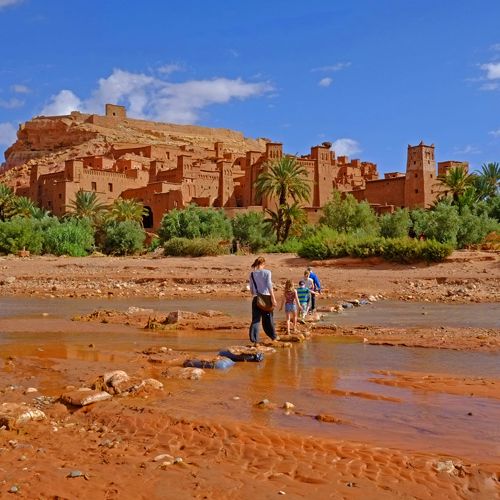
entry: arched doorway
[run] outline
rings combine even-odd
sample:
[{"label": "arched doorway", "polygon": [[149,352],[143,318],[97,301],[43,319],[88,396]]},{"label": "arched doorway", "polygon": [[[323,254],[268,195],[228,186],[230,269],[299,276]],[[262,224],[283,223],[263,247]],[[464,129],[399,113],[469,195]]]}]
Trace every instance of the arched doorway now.
[{"label": "arched doorway", "polygon": [[148,212],[143,216],[142,222],[143,220],[143,227],[146,229],[152,229],[153,227],[153,213],[150,207],[145,205],[144,209]]}]

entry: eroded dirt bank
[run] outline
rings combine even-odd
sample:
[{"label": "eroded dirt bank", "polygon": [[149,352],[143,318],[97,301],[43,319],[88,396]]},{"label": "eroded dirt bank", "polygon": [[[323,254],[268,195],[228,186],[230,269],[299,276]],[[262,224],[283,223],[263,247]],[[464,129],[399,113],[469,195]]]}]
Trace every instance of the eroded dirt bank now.
[{"label": "eroded dirt bank", "polygon": [[[188,258],[137,257],[132,258],[97,257],[75,258],[59,258],[47,256],[27,258],[0,257],[0,296],[23,295],[53,297],[132,297],[137,296],[165,298],[179,296],[246,296],[247,277],[253,256],[231,256]],[[325,297],[337,298],[356,297],[363,295],[383,294],[387,298],[402,300],[423,300],[447,302],[491,302],[500,301],[500,256],[491,252],[465,252],[456,252],[444,263],[429,266],[423,265],[408,266],[352,259],[340,259],[313,263],[325,289]],[[266,255],[268,268],[272,270],[275,283],[280,286],[288,277],[297,282],[309,261],[287,254],[283,255]]]}]

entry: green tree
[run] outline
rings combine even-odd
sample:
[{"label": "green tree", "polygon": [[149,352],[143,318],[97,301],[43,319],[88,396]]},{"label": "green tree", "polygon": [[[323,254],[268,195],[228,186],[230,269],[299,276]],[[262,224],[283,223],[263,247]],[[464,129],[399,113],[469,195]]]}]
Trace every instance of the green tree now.
[{"label": "green tree", "polygon": [[104,225],[104,240],[103,249],[107,254],[122,255],[129,255],[138,253],[142,251],[144,242],[146,235],[140,223],[132,220],[127,220],[123,221],[110,221]]},{"label": "green tree", "polygon": [[15,196],[12,189],[8,186],[0,182],[0,220],[4,220],[10,217],[12,201]]},{"label": "green tree", "polygon": [[106,208],[106,205],[100,202],[96,193],[82,190],[79,190],[76,194],[75,199],[71,201],[68,207],[68,215],[71,217],[83,219],[84,218],[92,222],[92,223],[96,225]]},{"label": "green tree", "polygon": [[57,255],[82,256],[86,255],[92,250],[94,243],[94,230],[88,219],[80,219],[74,218],[59,222],[56,218],[46,229],[43,233],[43,252]]},{"label": "green tree", "polygon": [[38,214],[37,210],[38,208],[31,199],[24,196],[14,196],[10,204],[10,213],[11,217],[17,216],[27,218],[32,218],[36,214]]},{"label": "green tree", "polygon": [[407,236],[411,225],[411,220],[407,209],[397,209],[393,214],[384,214],[379,217],[380,231],[381,236],[388,238],[399,238]]},{"label": "green tree", "polygon": [[474,177],[468,174],[465,168],[461,167],[454,167],[449,169],[446,173],[438,176],[437,178],[444,190],[442,197],[447,197],[451,195],[454,204],[458,205],[459,196],[463,195],[467,188],[472,185]]},{"label": "green tree", "polygon": [[232,229],[230,221],[222,210],[210,208],[201,208],[192,204],[183,209],[174,209],[168,212],[163,216],[158,233],[162,244],[167,241],[173,238],[189,238],[187,239],[203,238],[228,239],[232,237]]},{"label": "green tree", "polygon": [[[307,171],[305,167],[298,162],[295,158],[288,156],[283,157],[267,163],[264,166],[264,170],[258,177],[255,183],[256,191],[259,196],[266,196],[277,200],[277,211],[273,212],[274,216],[270,213],[273,228],[276,234],[276,238],[278,243],[285,241],[290,231],[290,228],[286,229],[286,213],[290,206],[309,199],[311,189],[307,177]],[[294,222],[290,217],[288,220]]]},{"label": "green tree", "polygon": [[438,203],[433,210],[423,210],[419,209],[411,211],[410,214],[413,224],[413,228],[417,236],[423,235],[427,239],[433,239],[442,243],[449,243],[456,247],[460,220],[459,212],[457,207],[444,200]]},{"label": "green tree", "polygon": [[497,162],[490,162],[482,165],[480,171],[476,173],[475,180],[475,186],[480,195],[481,199],[497,196],[500,184],[500,164]]},{"label": "green tree", "polygon": [[131,221],[136,222],[142,225],[143,217],[147,215],[148,211],[144,208],[143,204],[133,199],[123,199],[119,196],[113,203],[109,209],[107,216],[109,220],[117,222]]},{"label": "green tree", "polygon": [[343,198],[340,192],[336,190],[332,193],[331,199],[327,202],[323,208],[323,215],[320,219],[320,223],[325,225],[341,233],[348,233],[356,231],[363,231],[368,234],[372,234],[378,232],[378,222],[375,214],[367,202],[359,202],[349,193]]}]

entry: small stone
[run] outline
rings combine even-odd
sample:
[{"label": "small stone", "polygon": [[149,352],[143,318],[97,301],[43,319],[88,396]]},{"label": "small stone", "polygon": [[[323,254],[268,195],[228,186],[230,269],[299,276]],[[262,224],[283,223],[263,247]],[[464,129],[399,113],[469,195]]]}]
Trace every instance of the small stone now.
[{"label": "small stone", "polygon": [[233,398],[232,399],[236,401],[236,400],[240,400],[240,397],[238,396],[233,396]]},{"label": "small stone", "polygon": [[73,470],[66,476],[70,478],[75,478],[85,476],[83,475],[85,474],[78,470]]},{"label": "small stone", "polygon": [[25,394],[37,392],[39,391],[35,388],[31,387],[30,387],[25,390]]},{"label": "small stone", "polygon": [[183,459],[180,457],[176,457],[173,462],[174,464],[178,464],[183,463]]},{"label": "small stone", "polygon": [[270,401],[268,399],[264,399],[258,402],[259,407],[260,406],[266,406],[270,404]]},{"label": "small stone", "polygon": [[439,472],[446,472],[450,474],[455,471],[455,466],[453,462],[454,461],[448,460],[444,461],[440,461],[435,464],[435,469]]},{"label": "small stone", "polygon": [[172,463],[174,462],[174,457],[168,454],[161,454],[154,457],[153,461],[156,462],[162,462],[166,461]]},{"label": "small stone", "polygon": [[45,317],[49,316],[49,313],[45,312],[44,313],[43,311],[42,316]]},{"label": "small stone", "polygon": [[286,495],[286,492],[282,490],[281,490],[277,493],[280,495]]},{"label": "small stone", "polygon": [[15,485],[14,485],[9,489],[9,493],[18,493],[20,490],[19,486]]},{"label": "small stone", "polygon": [[354,482],[348,482],[347,481],[346,486],[351,488],[356,486],[356,483]]},{"label": "small stone", "polygon": [[295,408],[295,405],[292,403],[287,401],[287,402],[284,403],[283,408],[286,408],[284,409],[289,410]]}]

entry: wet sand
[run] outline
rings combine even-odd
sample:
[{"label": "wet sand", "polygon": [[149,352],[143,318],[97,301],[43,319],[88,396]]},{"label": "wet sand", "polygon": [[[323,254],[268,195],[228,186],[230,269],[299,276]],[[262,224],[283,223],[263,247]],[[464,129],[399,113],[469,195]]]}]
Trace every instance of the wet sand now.
[{"label": "wet sand", "polygon": [[[319,323],[311,328],[312,340],[279,349],[262,363],[239,363],[227,372],[207,370],[201,380],[180,380],[165,377],[168,367],[182,362],[186,356],[212,355],[225,346],[246,343],[246,317],[228,316],[189,320],[151,331],[143,328],[152,315],[164,320],[164,311],[124,316],[123,310],[71,322],[73,314],[86,315],[93,309],[52,312],[47,316],[30,302],[29,297],[110,297],[159,297],[151,288],[172,271],[161,298],[189,297],[198,300],[201,287],[215,287],[212,298],[244,295],[247,257],[226,257],[199,261],[197,270],[187,266],[189,259],[3,259],[0,281],[12,275],[16,281],[0,286],[0,321],[0,402],[24,402],[41,407],[48,418],[13,430],[0,430],[0,489],[2,498],[16,484],[20,498],[273,498],[283,493],[292,498],[494,498],[499,494],[500,414],[498,407],[500,381],[498,327],[437,327],[370,326],[365,319],[358,327]],[[491,288],[499,283],[498,260],[472,260],[470,265],[460,260],[437,266],[397,267],[398,278],[406,288],[446,274],[470,289],[456,299],[439,289],[433,292],[424,289],[411,300],[388,278],[395,270],[384,265],[366,268],[326,267],[317,270],[328,290],[321,299],[324,304],[372,293],[399,300],[484,302],[497,299]],[[71,387],[89,386],[102,372],[121,369],[133,376],[157,378],[165,387],[78,408],[37,397],[57,397]],[[277,282],[303,263],[291,257],[272,256]],[[161,454],[183,459],[173,464]],[[206,281],[229,281],[220,287]],[[26,393],[27,387],[37,387],[38,393]],[[102,298],[102,308],[109,308],[109,300]],[[82,476],[66,477],[76,469]],[[282,408],[288,400],[294,407]]]}]

